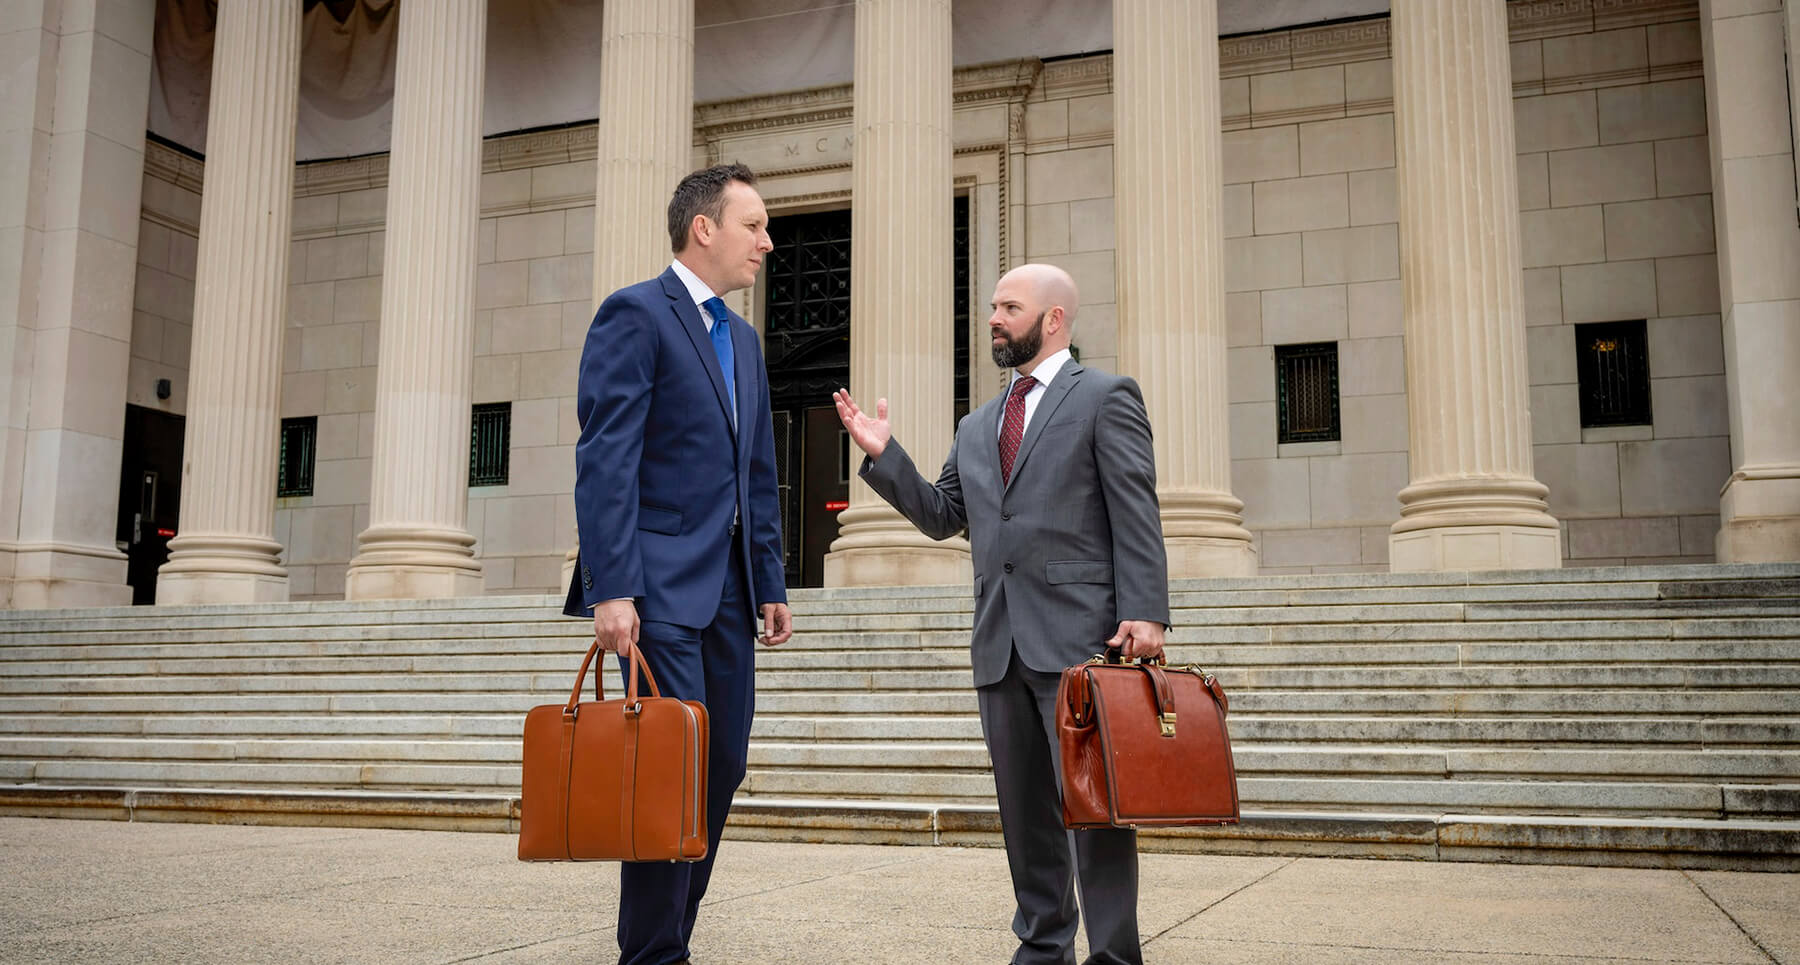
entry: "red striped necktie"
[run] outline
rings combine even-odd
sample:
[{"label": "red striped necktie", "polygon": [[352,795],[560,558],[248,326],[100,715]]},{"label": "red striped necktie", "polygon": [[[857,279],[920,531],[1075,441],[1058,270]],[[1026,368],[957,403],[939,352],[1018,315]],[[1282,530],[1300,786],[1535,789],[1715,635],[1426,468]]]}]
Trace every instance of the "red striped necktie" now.
[{"label": "red striped necktie", "polygon": [[1004,420],[999,440],[999,452],[1004,485],[1009,484],[1016,456],[1021,443],[1025,424],[1026,396],[1039,382],[1031,376],[1022,376],[1014,381],[1005,407]]}]

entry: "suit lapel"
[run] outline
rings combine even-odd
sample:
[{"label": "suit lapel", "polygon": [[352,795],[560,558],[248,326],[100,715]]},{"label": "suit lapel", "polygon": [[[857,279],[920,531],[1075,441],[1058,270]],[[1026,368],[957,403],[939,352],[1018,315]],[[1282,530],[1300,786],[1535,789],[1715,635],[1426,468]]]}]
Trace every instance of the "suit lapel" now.
[{"label": "suit lapel", "polygon": [[1071,359],[1062,368],[1048,386],[1030,420],[1015,458],[1011,475],[1002,492],[1008,490],[1019,478],[1029,455],[1059,406],[1076,385],[1084,368]]},{"label": "suit lapel", "polygon": [[729,399],[716,354],[711,345],[709,333],[689,292],[671,267],[660,278],[665,292],[671,300],[671,308],[688,336],[713,386],[720,409],[721,416],[730,419]]},{"label": "suit lapel", "polygon": [[970,427],[979,434],[979,444],[972,447],[971,451],[976,454],[977,465],[997,482],[1000,478],[999,459],[997,441],[1005,393],[990,400],[977,410],[977,417],[970,420]]}]

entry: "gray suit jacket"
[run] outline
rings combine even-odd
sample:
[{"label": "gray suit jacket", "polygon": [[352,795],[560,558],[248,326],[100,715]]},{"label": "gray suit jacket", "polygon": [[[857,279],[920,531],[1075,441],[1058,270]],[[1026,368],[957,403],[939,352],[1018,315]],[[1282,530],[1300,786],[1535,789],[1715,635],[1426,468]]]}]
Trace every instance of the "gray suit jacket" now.
[{"label": "gray suit jacket", "polygon": [[927,536],[943,540],[967,528],[973,554],[975,610],[972,658],[976,687],[996,683],[1004,676],[1012,647],[1034,671],[1055,672],[1095,655],[1124,619],[1169,623],[1167,566],[1156,492],[1152,436],[1140,390],[1132,379],[1087,369],[1070,360],[1047,387],[1021,441],[1010,483],[1002,487],[997,441],[1006,392],[964,417],[936,484],[926,481],[897,440],[891,440],[879,460],[863,459],[860,476]]}]

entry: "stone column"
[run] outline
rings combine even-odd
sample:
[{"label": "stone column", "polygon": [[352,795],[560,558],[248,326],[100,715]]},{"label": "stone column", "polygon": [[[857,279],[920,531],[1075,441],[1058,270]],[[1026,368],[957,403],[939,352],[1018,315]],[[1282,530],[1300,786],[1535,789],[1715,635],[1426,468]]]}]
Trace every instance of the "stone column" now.
[{"label": "stone column", "polygon": [[1409,410],[1411,483],[1399,493],[1401,517],[1391,530],[1390,558],[1393,571],[1501,569],[1561,566],[1560,530],[1546,509],[1547,488],[1533,477],[1507,13],[1504,4],[1483,0],[1395,0],[1391,24],[1393,53],[1406,371]]},{"label": "stone column", "polygon": [[138,243],[153,24],[150,7],[132,0],[31,0],[11,5],[0,35],[9,54],[0,91],[0,600],[18,608],[130,604],[126,558],[116,547],[117,510]]},{"label": "stone column", "polygon": [[171,559],[159,570],[157,604],[227,603],[286,600],[289,586],[272,531],[278,454],[279,403],[288,273],[300,39],[301,5],[290,0],[249,0],[219,6],[209,108],[207,165],[200,228],[179,534],[170,542]]},{"label": "stone column", "polygon": [[[954,436],[951,334],[942,322],[952,309],[953,222],[951,0],[858,0],[855,18],[854,120],[850,389],[871,412],[878,397],[889,399],[894,433],[924,472],[934,478]],[[824,582],[830,586],[961,583],[973,579],[967,544],[960,536],[939,543],[924,536],[859,480],[851,481],[850,507],[840,513],[840,532],[824,562]]]},{"label": "stone column", "polygon": [[1159,499],[1171,578],[1254,575],[1257,565],[1250,534],[1242,525],[1242,502],[1230,493],[1230,442],[1223,256],[1221,126],[1216,0],[1114,0],[1115,192],[1117,235],[1118,335],[1121,370],[1139,380],[1153,430]]},{"label": "stone column", "polygon": [[369,527],[359,537],[359,549],[346,574],[346,599],[430,598],[478,595],[484,590],[480,563],[472,553],[474,538],[467,530],[475,282],[480,205],[486,0],[439,0],[401,5],[385,245]]},{"label": "stone column", "polygon": [[[1730,427],[1733,472],[1723,488],[1715,550],[1719,562],[1800,561],[1800,384],[1793,375],[1800,370],[1800,228],[1796,224],[1796,188],[1791,120],[1800,91],[1800,79],[1784,80],[1782,10],[1744,12],[1710,0],[1702,0],[1700,8]],[[1787,72],[1797,73],[1790,45]],[[1800,24],[1792,0],[1787,14]]]},{"label": "stone column", "polygon": [[[692,169],[693,136],[694,0],[610,0],[604,5],[598,121],[593,288],[594,307],[615,290],[660,274],[673,258],[667,228],[667,207],[676,184]],[[577,553],[572,547],[566,555],[561,579],[567,587]]]}]

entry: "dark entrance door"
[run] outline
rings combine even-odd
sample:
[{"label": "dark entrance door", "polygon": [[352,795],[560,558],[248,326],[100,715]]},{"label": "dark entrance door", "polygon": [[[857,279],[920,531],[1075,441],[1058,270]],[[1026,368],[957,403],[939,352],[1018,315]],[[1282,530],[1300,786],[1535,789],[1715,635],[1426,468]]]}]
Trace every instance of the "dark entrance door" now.
[{"label": "dark entrance door", "polygon": [[117,539],[127,546],[129,584],[133,589],[133,604],[154,603],[157,569],[168,559],[168,541],[177,533],[185,418],[135,405],[127,405],[121,475]]},{"label": "dark entrance door", "polygon": [[[822,586],[823,558],[838,532],[837,516],[848,497],[849,474],[853,469],[848,440],[830,403],[830,394],[849,381],[851,211],[841,210],[775,217],[769,228],[777,246],[766,260],[764,328],[782,509],[786,574],[790,586]],[[956,417],[968,412],[969,211],[965,196],[955,199],[954,300],[945,323],[953,326],[953,356]]]}]

